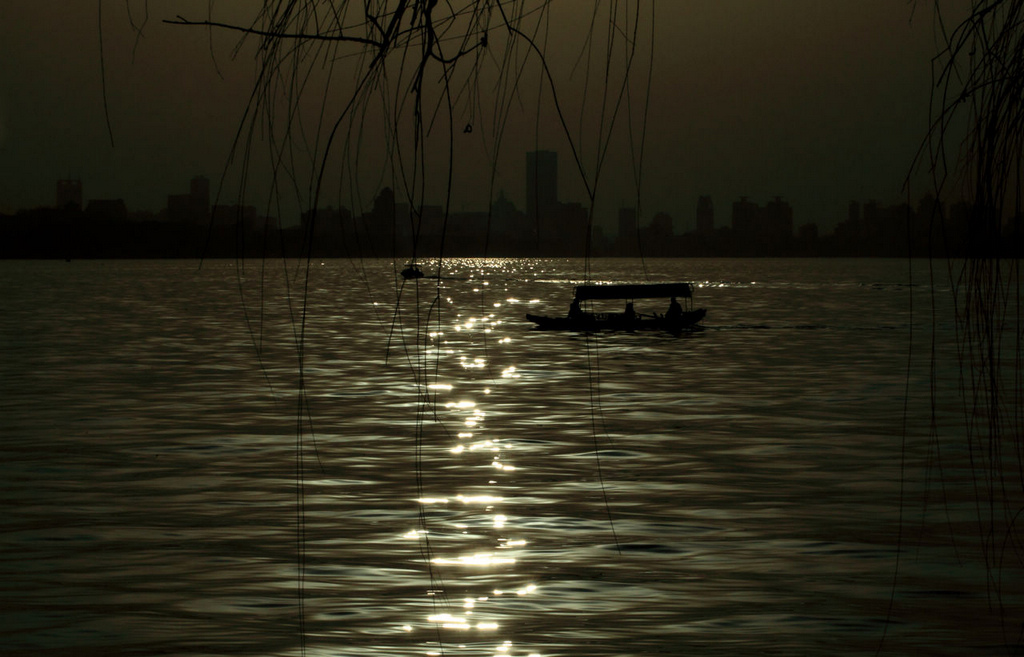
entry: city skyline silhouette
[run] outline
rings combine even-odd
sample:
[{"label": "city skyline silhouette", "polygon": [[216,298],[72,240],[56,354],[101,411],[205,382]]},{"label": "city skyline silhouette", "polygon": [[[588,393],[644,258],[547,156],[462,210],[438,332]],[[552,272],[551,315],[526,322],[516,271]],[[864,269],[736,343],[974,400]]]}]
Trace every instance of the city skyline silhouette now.
[{"label": "city skyline silhouette", "polygon": [[[790,0],[773,4],[771,13],[746,0],[734,0],[712,6],[660,5],[654,35],[636,47],[652,59],[654,80],[646,117],[620,115],[622,135],[608,141],[593,216],[606,232],[615,228],[620,207],[638,207],[642,222],[660,211],[687,223],[700,196],[711,196],[720,206],[744,195],[762,204],[781,195],[803,222],[816,223],[824,234],[845,220],[850,199],[892,205],[908,200],[902,182],[926,132],[934,23],[929,13],[881,0],[820,7]],[[227,205],[237,203],[241,185],[231,171],[221,183],[253,78],[251,44],[234,54],[235,36],[165,24],[156,9],[140,35],[137,18],[118,5],[102,14],[103,59],[101,68],[95,8],[41,2],[7,6],[0,34],[5,61],[18,63],[0,71],[0,154],[14,165],[0,181],[0,213],[50,204],[55,179],[83,179],[90,199],[123,198],[127,207],[156,212],[165,207],[168,186],[204,171]],[[523,151],[549,150],[561,153],[562,198],[586,204],[581,175],[544,95],[535,98],[536,70],[529,68],[520,87],[521,106],[503,125],[508,136],[497,149],[481,117],[459,116],[452,198],[446,201],[444,184],[426,183],[426,204],[467,211],[485,209],[500,189],[524,212],[528,204],[521,186]],[[565,28],[547,58],[564,88],[564,102],[581,138],[580,165],[587,176],[596,175],[593,117],[578,108],[585,86],[570,75],[585,41],[585,26],[572,17],[588,15],[588,4],[570,0],[552,7],[552,18]],[[317,205],[340,205],[338,198],[359,198],[348,207],[367,208],[382,186],[385,154],[362,149],[353,189],[325,189]],[[646,136],[643,170],[638,180],[627,132],[638,138],[642,121]],[[228,3],[214,3],[211,19],[245,23],[245,11]],[[243,205],[267,206],[268,184],[247,185]],[[175,7],[182,16],[206,16],[209,3],[191,0]],[[380,134],[380,119],[369,113],[359,129],[367,142]],[[40,48],[37,33],[61,34],[61,41]],[[251,170],[265,176],[267,162],[251,157]],[[312,205],[306,197],[289,211],[295,216]],[[539,122],[528,121],[529,107],[543,112]],[[327,180],[340,179],[341,171],[330,169]],[[927,185],[910,189],[914,200]],[[315,113],[302,117],[313,127]]]}]

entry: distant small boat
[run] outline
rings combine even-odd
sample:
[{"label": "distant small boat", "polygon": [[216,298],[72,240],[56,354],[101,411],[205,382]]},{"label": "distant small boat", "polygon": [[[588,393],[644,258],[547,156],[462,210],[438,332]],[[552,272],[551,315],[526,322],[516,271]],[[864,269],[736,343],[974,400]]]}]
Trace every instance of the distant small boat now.
[{"label": "distant small boat", "polygon": [[401,274],[405,280],[420,278],[424,278],[424,274],[417,264],[408,264],[401,272]]},{"label": "distant small boat", "polygon": [[[576,287],[568,315],[564,317],[549,317],[527,314],[526,318],[537,325],[537,330],[563,330],[587,332],[608,331],[663,330],[674,333],[696,328],[706,315],[706,309],[692,307],[692,285],[688,283],[654,283],[650,284],[605,285],[585,284]],[[672,298],[667,313],[640,314],[634,311],[633,299]],[[625,311],[620,313],[602,312],[586,312],[581,309],[581,303],[588,300],[627,300]],[[680,298],[684,300],[685,308],[678,302]]]}]

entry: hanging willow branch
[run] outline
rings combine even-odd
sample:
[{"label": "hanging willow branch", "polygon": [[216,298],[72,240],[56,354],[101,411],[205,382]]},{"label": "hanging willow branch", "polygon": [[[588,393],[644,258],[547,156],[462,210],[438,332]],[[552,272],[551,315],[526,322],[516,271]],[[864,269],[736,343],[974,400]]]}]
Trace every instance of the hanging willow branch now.
[{"label": "hanging willow branch", "polygon": [[954,238],[965,242],[968,258],[950,262],[948,270],[954,296],[966,442],[971,467],[978,547],[985,563],[989,593],[995,609],[1002,614],[1008,646],[1021,643],[1024,618],[1011,616],[1004,605],[1009,596],[1020,594],[1019,574],[1024,562],[1024,387],[1021,346],[1024,338],[1020,288],[1022,155],[1024,151],[1024,0],[976,0],[967,18],[947,32],[936,2],[938,23],[945,49],[936,57],[931,132],[918,161],[931,166],[937,197],[965,198],[966,224]]},{"label": "hanging willow branch", "polygon": [[[317,209],[323,196],[332,191],[358,209],[360,165],[368,151],[365,126],[379,118],[382,141],[370,155],[387,158],[379,179],[397,187],[378,197],[376,205],[394,214],[396,196],[408,202],[414,263],[429,181],[444,194],[441,252],[434,253],[442,270],[447,214],[451,205],[456,135],[480,135],[491,162],[489,198],[493,198],[498,159],[505,127],[513,113],[526,110],[521,86],[529,66],[540,81],[538,96],[548,95],[589,200],[588,225],[592,220],[598,180],[621,106],[628,101],[627,79],[633,62],[641,19],[637,0],[600,0],[587,9],[591,32],[601,11],[607,13],[607,35],[605,81],[598,98],[603,109],[597,126],[591,126],[596,157],[587,175],[579,140],[573,138],[553,74],[545,58],[551,0],[276,0],[265,0],[248,23],[238,24],[179,16],[167,24],[239,33],[242,37],[236,51],[255,40],[256,80],[234,143],[232,158],[239,156],[242,180],[239,189],[245,190],[257,141],[270,150],[270,204],[279,203],[286,189],[310,214],[304,223],[306,256],[295,325],[299,373],[299,394],[296,453],[299,632],[304,653],[305,506],[303,414],[307,414],[304,362],[306,304]],[[416,484],[422,494],[421,454],[425,415],[416,418]],[[420,357],[411,366],[421,390],[437,370]],[[441,322],[440,286],[425,323],[416,320],[425,344],[429,322]],[[433,590],[444,590],[431,566],[429,538],[424,547]],[[622,76],[620,83],[609,79],[613,53]],[[579,57],[594,58],[592,33]],[[404,286],[396,290],[396,311]],[[539,124],[540,98],[534,111]]]}]

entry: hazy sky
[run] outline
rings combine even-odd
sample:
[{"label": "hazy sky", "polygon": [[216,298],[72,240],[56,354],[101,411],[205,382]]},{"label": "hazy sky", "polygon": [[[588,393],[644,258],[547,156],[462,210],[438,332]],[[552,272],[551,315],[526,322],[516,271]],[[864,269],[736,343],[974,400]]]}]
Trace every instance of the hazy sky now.
[{"label": "hazy sky", "polygon": [[[902,181],[927,128],[932,56],[937,52],[932,1],[876,0],[670,0],[655,6],[653,85],[649,109],[642,184],[644,217],[660,210],[672,214],[678,231],[691,226],[698,195],[712,195],[718,224],[727,223],[731,202],[743,194],[761,203],[778,194],[791,202],[797,224],[815,221],[827,229],[844,216],[849,199],[900,202]],[[104,0],[102,17],[107,96],[115,145],[110,145],[103,108],[98,3],[84,0],[9,0],[0,4],[0,211],[54,203],[55,180],[66,177],[82,178],[86,198],[124,198],[131,209],[160,210],[168,193],[184,193],[193,174],[220,178],[252,84],[254,68],[251,48],[231,59],[235,37],[211,36],[205,30],[164,25],[159,20],[179,14],[203,18],[208,0]],[[585,202],[583,186],[572,170],[567,142],[548,113],[537,124],[528,98],[510,120],[494,183],[522,208],[525,151],[536,146],[560,152],[560,197]],[[591,0],[554,0],[548,49],[555,75],[564,75],[564,102],[571,108],[581,99],[580,73],[569,76],[594,4]],[[458,136],[454,210],[483,208],[489,187],[482,143],[486,130]],[[636,205],[625,132],[615,137],[599,186],[597,214],[606,221],[620,205]],[[631,116],[621,115],[620,128],[630,119],[638,128],[650,40],[649,24],[644,33],[630,98]],[[223,19],[245,17],[249,1],[214,0],[214,12]],[[965,1],[944,4],[950,21],[962,14]],[[138,40],[129,20],[142,21],[148,8],[149,20]],[[444,195],[430,191],[427,200],[440,203]]]}]

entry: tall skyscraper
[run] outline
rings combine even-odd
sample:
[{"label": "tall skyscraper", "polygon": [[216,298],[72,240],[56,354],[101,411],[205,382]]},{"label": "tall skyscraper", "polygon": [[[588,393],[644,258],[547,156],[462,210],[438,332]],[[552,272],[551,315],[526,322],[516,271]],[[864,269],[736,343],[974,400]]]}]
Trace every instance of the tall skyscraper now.
[{"label": "tall skyscraper", "polygon": [[710,235],[714,233],[714,212],[711,196],[700,196],[698,200],[696,215],[696,228],[698,233],[702,235]]},{"label": "tall skyscraper", "polygon": [[526,212],[529,217],[536,218],[549,214],[556,209],[558,204],[557,181],[557,152],[539,150],[526,152]]},{"label": "tall skyscraper", "polygon": [[734,239],[745,240],[754,240],[759,230],[760,207],[745,196],[741,196],[739,200],[732,203],[732,228]]}]

